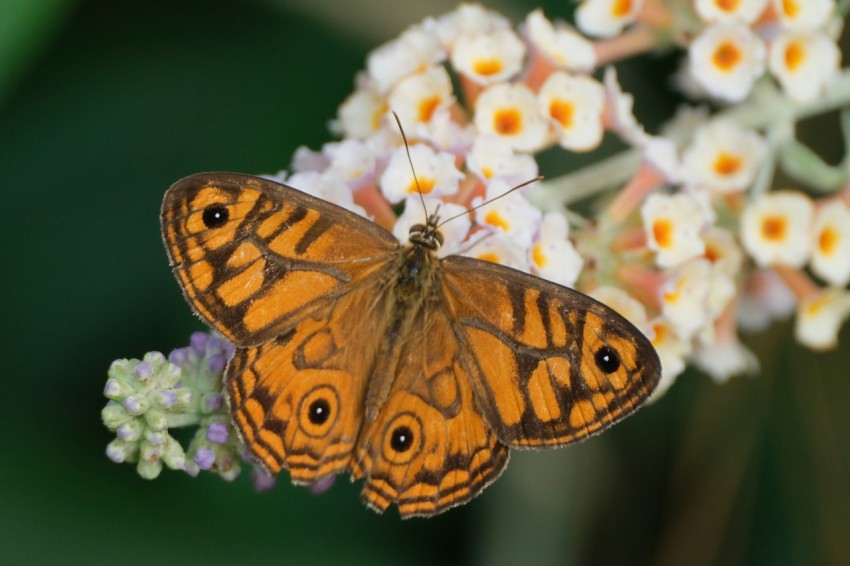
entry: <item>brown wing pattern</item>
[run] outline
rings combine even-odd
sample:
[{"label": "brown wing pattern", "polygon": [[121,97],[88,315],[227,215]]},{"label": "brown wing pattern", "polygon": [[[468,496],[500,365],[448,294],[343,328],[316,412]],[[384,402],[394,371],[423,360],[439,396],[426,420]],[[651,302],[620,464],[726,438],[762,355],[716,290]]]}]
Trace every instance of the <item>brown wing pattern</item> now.
[{"label": "brown wing pattern", "polygon": [[455,321],[457,335],[468,353],[469,371],[477,405],[500,440],[509,446],[526,447],[564,445],[597,433],[634,412],[655,388],[660,377],[660,361],[649,340],[629,322],[608,308],[580,293],[502,266],[465,257],[452,256],[443,260],[445,300]]},{"label": "brown wing pattern", "polygon": [[356,214],[286,186],[256,177],[227,173],[208,173],[190,176],[174,184],[165,195],[161,215],[163,236],[174,271],[187,299],[201,318],[237,345],[257,345],[283,335],[299,320],[328,301],[340,296],[378,272],[395,256],[400,245],[390,233]]},{"label": "brown wing pattern", "polygon": [[381,512],[395,502],[402,517],[433,515],[473,498],[500,475],[508,461],[509,450],[491,431],[476,408],[464,361],[450,324],[441,306],[431,304],[414,322],[415,331],[403,349],[393,387],[375,420],[364,422],[352,462],[352,476],[367,479],[361,496],[369,506]]}]

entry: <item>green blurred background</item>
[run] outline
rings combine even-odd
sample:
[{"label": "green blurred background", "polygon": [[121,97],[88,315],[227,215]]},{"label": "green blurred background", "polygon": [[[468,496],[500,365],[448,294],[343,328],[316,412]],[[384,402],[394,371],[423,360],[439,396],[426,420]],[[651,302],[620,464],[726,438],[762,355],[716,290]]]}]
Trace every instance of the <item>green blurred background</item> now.
[{"label": "green blurred background", "polygon": [[[565,450],[515,454],[505,475],[474,502],[430,520],[400,521],[394,510],[380,517],[358,502],[359,485],[340,480],[328,494],[315,496],[283,479],[272,492],[255,493],[246,473],[231,485],[215,477],[192,478],[169,470],[152,483],[138,478],[132,466],[112,464],[103,453],[111,436],[99,421],[106,370],[111,360],[181,346],[201,324],[192,317],[169,270],[159,234],[158,209],[164,190],[176,179],[197,171],[273,172],[286,167],[299,144],[317,148],[330,138],[326,124],[349,91],[368,51],[423,17],[451,10],[453,3],[434,1],[344,3],[327,1],[0,0],[0,190],[4,198],[2,272],[4,370],[0,392],[0,554],[2,563],[223,563],[232,561],[289,563],[662,564],[850,564],[850,342],[846,329],[839,350],[825,354],[811,354],[794,343],[790,324],[747,339],[764,365],[758,378],[737,378],[720,387],[698,372],[687,372],[662,400],[599,438]],[[659,78],[675,61],[648,57],[621,67],[627,88],[638,93],[638,113],[650,122],[669,114],[676,98],[658,91]],[[519,0],[497,5],[516,21],[539,3]],[[567,16],[573,5],[565,1],[543,3],[549,17]],[[838,156],[840,138],[820,138]]]}]

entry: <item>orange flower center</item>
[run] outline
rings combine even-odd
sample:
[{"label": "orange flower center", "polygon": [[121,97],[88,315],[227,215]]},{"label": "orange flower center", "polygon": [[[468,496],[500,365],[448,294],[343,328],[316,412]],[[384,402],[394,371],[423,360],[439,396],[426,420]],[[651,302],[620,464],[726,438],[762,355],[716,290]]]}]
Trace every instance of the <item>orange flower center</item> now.
[{"label": "orange flower center", "polygon": [[[423,195],[429,193],[433,190],[436,183],[435,179],[424,178],[420,178],[418,185],[419,189]],[[407,192],[410,194],[413,194],[417,192],[417,184],[415,179],[410,182],[407,188]]]},{"label": "orange flower center", "polygon": [[715,0],[715,5],[721,10],[728,12],[733,12],[737,10],[740,4],[740,0]]},{"label": "orange flower center", "polygon": [[488,252],[478,256],[478,259],[485,261],[488,261],[494,263],[499,263],[499,257],[496,253]]},{"label": "orange flower center", "polygon": [[498,59],[482,59],[475,61],[473,69],[478,75],[485,76],[491,76],[501,72],[503,68],[502,61]]},{"label": "orange flower center", "polygon": [[660,248],[668,248],[672,246],[673,242],[673,223],[668,219],[658,219],[653,224],[652,229],[654,238]]},{"label": "orange flower center", "polygon": [[550,104],[549,112],[551,117],[558,121],[564,129],[568,129],[572,125],[574,109],[571,102],[559,100],[553,100]]},{"label": "orange flower center", "polygon": [[627,16],[631,12],[632,6],[632,0],[618,0],[613,3],[611,10],[611,15],[616,18],[621,18]]},{"label": "orange flower center", "polygon": [[666,329],[663,325],[659,324],[653,325],[653,329],[655,333],[655,337],[652,341],[653,345],[657,345],[663,342],[665,338],[666,333]]},{"label": "orange flower center", "polygon": [[720,258],[720,254],[714,246],[706,245],[704,253],[704,258],[713,263],[714,263]]},{"label": "orange flower center", "polygon": [[776,242],[784,240],[787,232],[787,219],[783,216],[768,216],[763,219],[761,227],[762,234],[765,239]]},{"label": "orange flower center", "polygon": [[439,106],[441,100],[439,96],[435,96],[421,100],[418,107],[418,119],[421,123],[425,123],[429,122],[435,109]]},{"label": "orange flower center", "polygon": [[484,220],[489,224],[500,228],[506,231],[508,231],[510,227],[509,223],[504,219],[504,217],[495,210],[490,210],[485,216]]},{"label": "orange flower center", "polygon": [[785,63],[788,70],[794,72],[802,65],[805,59],[805,50],[799,41],[794,41],[789,43],[785,51]]},{"label": "orange flower center", "polygon": [[740,169],[742,162],[741,158],[735,155],[723,152],[720,152],[717,156],[713,165],[715,172],[720,175],[726,176],[734,174]]},{"label": "orange flower center", "polygon": [[825,227],[820,233],[818,242],[821,252],[825,255],[831,255],[835,250],[838,244],[839,238],[837,231],[832,227]]},{"label": "orange flower center", "polygon": [[502,109],[494,114],[494,128],[497,133],[501,135],[517,135],[522,129],[522,115],[516,108]]},{"label": "orange flower center", "polygon": [[782,0],[782,8],[784,12],[787,17],[792,19],[797,17],[800,11],[800,7],[798,2],[794,0]]},{"label": "orange flower center", "polygon": [[547,257],[542,250],[542,245],[539,244],[533,247],[532,258],[534,262],[538,267],[542,268],[546,266],[548,262],[548,258]]},{"label": "orange flower center", "polygon": [[493,172],[491,168],[487,167],[482,167],[481,170],[482,175],[487,179],[489,179],[493,176]]},{"label": "orange flower center", "polygon": [[718,46],[718,47],[714,53],[713,59],[716,66],[723,71],[731,71],[739,63],[742,58],[742,53],[738,46],[732,42],[725,42]]}]

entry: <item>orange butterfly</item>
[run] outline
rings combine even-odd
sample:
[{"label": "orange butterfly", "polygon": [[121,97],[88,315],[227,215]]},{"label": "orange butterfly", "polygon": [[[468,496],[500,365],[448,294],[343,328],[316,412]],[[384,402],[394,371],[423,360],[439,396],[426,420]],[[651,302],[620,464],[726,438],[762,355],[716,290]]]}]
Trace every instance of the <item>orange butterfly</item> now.
[{"label": "orange butterfly", "polygon": [[192,175],[174,184],[165,195],[161,216],[163,236],[173,269],[188,301],[199,316],[238,347],[225,372],[225,388],[232,416],[246,446],[272,474],[286,467],[295,483],[311,484],[325,476],[349,470],[354,478],[365,478],[363,500],[380,513],[395,501],[402,517],[433,515],[470,500],[499,476],[507,464],[510,447],[561,446],[598,433],[634,412],[648,398],[660,379],[660,361],[649,340],[619,314],[579,292],[497,264],[455,255],[439,259],[435,253],[443,243],[436,216],[411,228],[409,242],[403,245],[387,230],[347,210],[282,184],[229,172]]}]

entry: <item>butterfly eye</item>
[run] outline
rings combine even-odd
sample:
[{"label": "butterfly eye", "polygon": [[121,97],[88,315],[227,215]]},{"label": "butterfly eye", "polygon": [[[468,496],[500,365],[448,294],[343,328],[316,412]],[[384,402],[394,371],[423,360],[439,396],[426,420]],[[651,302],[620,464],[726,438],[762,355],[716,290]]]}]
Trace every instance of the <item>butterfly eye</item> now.
[{"label": "butterfly eye", "polygon": [[222,226],[228,221],[229,215],[228,208],[222,204],[212,204],[205,208],[202,214],[202,220],[206,227],[211,228],[217,228]]},{"label": "butterfly eye", "polygon": [[608,346],[603,346],[595,353],[595,363],[600,370],[606,374],[610,374],[615,372],[620,368],[621,362],[620,357],[614,349]]}]

